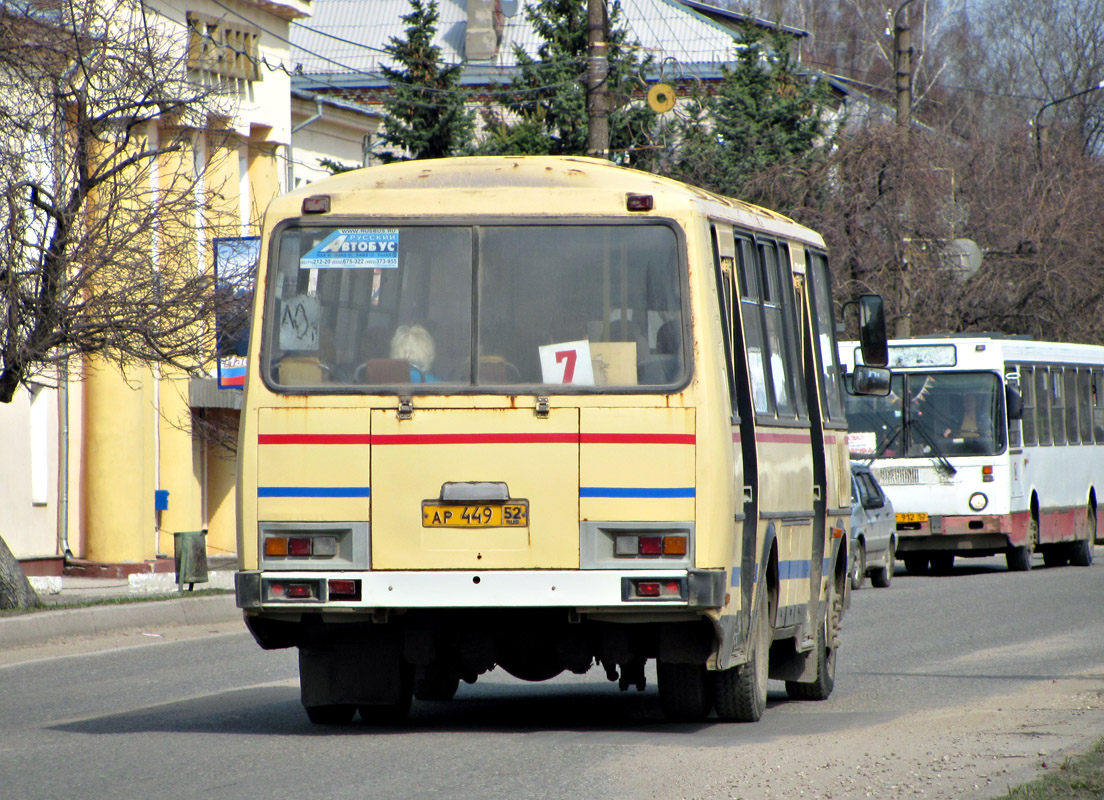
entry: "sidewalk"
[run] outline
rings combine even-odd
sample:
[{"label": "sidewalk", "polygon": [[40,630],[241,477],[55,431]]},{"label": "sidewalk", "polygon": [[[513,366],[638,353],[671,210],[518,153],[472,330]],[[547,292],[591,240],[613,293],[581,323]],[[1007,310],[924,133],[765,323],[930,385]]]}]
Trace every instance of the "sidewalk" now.
[{"label": "sidewalk", "polygon": [[[216,588],[229,593],[216,595],[198,595],[189,590],[189,584],[177,587],[174,573],[147,573],[130,575],[125,578],[94,578],[69,576],[28,578],[43,602],[54,609],[0,616],[0,648],[24,646],[63,637],[101,634],[107,631],[156,625],[189,625],[231,621],[242,618],[233,594],[235,564],[229,562],[209,564],[208,582],[194,584],[194,592]],[[125,599],[132,602],[109,602]]]}]

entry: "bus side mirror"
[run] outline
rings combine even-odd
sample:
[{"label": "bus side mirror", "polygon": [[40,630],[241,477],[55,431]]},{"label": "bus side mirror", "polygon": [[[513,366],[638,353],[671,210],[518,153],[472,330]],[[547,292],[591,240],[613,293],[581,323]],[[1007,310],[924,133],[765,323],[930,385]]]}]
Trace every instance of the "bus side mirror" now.
[{"label": "bus side mirror", "polygon": [[880,295],[867,294],[859,296],[860,328],[860,337],[861,349],[864,363],[874,367],[886,367],[888,363],[888,347],[883,299]]},{"label": "bus side mirror", "polygon": [[1006,386],[1006,406],[1008,419],[1011,421],[1023,419],[1023,400],[1021,395],[1017,389],[1011,386]]},{"label": "bus side mirror", "polygon": [[872,367],[864,365],[856,365],[851,373],[850,378],[846,383],[854,395],[877,396],[887,396],[890,390],[891,382],[891,371],[882,367]]}]

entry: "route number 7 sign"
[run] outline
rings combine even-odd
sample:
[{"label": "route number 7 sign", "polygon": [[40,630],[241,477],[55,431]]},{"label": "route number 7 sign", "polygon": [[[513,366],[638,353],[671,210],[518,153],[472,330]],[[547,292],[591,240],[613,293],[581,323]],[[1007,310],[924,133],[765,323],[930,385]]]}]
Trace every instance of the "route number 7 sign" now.
[{"label": "route number 7 sign", "polygon": [[595,382],[589,340],[551,344],[539,347],[539,354],[542,372],[542,381],[547,384],[566,384],[586,386],[594,386]]}]

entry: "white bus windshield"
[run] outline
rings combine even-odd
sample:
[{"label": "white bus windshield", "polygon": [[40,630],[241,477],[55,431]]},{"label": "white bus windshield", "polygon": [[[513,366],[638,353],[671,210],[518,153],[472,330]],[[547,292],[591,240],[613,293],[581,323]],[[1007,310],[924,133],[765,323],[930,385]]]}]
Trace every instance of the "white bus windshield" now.
[{"label": "white bus windshield", "polygon": [[265,311],[263,362],[265,378],[276,391],[361,391],[384,384],[388,391],[432,392],[521,385],[567,387],[584,391],[643,386],[670,387],[684,382],[687,370],[678,236],[667,224],[601,224],[457,225],[288,227],[278,232],[272,246],[270,288]]},{"label": "white bus windshield", "polygon": [[847,396],[847,408],[850,450],[858,458],[906,457],[935,458],[963,455],[992,455],[1003,451],[1006,443],[1003,396],[998,376],[989,372],[966,373],[947,373],[910,372],[894,374],[890,394],[885,397]]}]

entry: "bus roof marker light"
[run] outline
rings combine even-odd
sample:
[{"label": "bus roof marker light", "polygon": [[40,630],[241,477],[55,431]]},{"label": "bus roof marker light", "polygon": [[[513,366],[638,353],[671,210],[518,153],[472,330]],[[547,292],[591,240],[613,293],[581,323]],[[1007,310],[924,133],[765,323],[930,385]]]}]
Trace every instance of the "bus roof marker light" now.
[{"label": "bus roof marker light", "polygon": [[629,193],[626,199],[626,207],[628,211],[650,211],[654,209],[654,197],[649,194],[637,194]]},{"label": "bus roof marker light", "polygon": [[331,206],[331,199],[329,195],[313,195],[303,199],[301,210],[302,214],[308,214],[329,213]]}]

